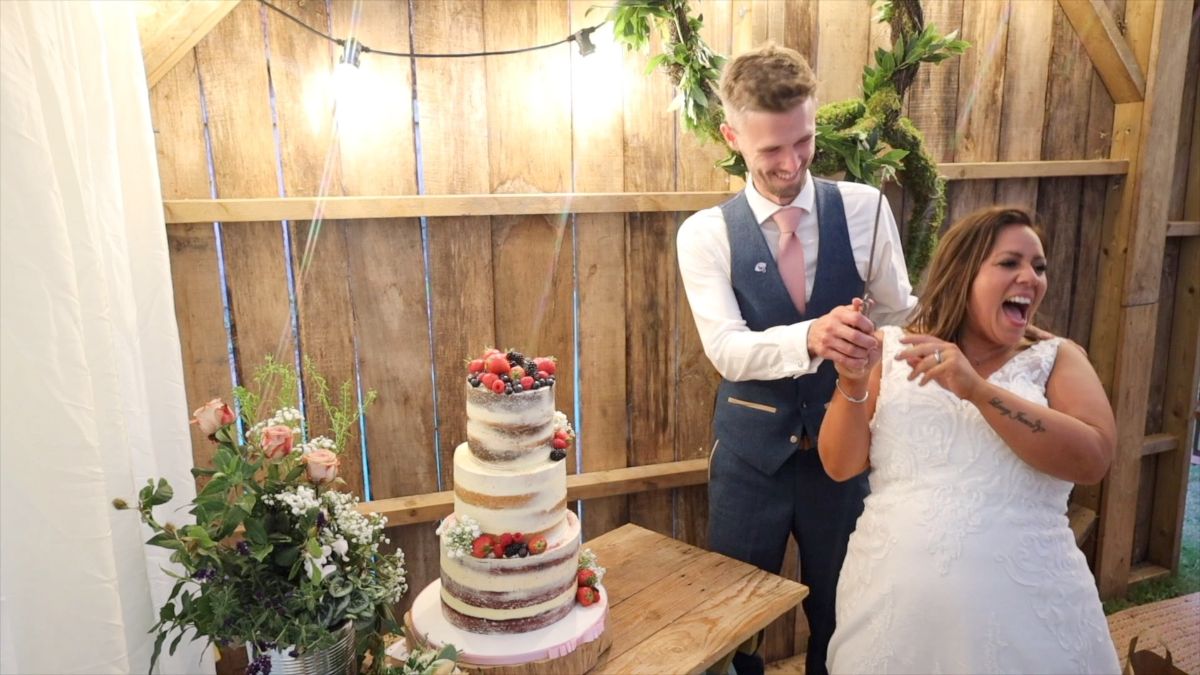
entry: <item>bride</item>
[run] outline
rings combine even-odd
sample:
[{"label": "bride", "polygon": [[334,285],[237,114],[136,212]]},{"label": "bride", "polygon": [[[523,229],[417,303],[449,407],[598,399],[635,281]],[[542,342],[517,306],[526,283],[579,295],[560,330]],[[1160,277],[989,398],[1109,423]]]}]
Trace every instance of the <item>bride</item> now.
[{"label": "bride", "polygon": [[828,664],[831,673],[1118,673],[1119,665],[1091,574],[1069,528],[1065,512],[1072,483],[1097,483],[1107,471],[1115,446],[1115,421],[1101,385],[1082,351],[1057,338],[1034,342],[1025,339],[1026,329],[1046,291],[1046,260],[1040,235],[1028,214],[1016,209],[990,208],[969,215],[946,231],[931,265],[929,283],[907,331],[891,326],[876,333],[883,348],[869,371],[842,371],[821,430],[820,457],[829,476],[844,481],[868,469],[871,491],[850,542],[837,589],[836,630],[829,645]]}]

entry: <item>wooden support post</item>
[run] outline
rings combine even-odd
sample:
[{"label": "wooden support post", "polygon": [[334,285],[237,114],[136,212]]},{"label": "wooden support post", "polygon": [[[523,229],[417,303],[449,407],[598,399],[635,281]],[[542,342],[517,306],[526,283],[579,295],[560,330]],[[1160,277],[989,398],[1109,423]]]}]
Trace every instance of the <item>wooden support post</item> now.
[{"label": "wooden support post", "polygon": [[1081,40],[1100,77],[1115,103],[1141,102],[1145,96],[1145,80],[1142,69],[1121,32],[1105,0],[1059,0],[1059,4]]},{"label": "wooden support post", "polygon": [[235,7],[240,0],[192,0],[188,2],[163,1],[142,3],[138,11],[138,22],[148,86],[153,87]]},{"label": "wooden support post", "polygon": [[1159,0],[1152,3],[1132,3],[1127,8],[1127,33],[1138,60],[1146,64],[1148,76],[1145,101],[1118,105],[1114,119],[1113,157],[1130,159],[1131,167],[1116,209],[1106,217],[1104,242],[1091,353],[1112,400],[1118,427],[1116,456],[1101,496],[1096,570],[1101,597],[1123,596],[1129,580],[1136,505],[1149,384],[1146,345],[1154,345],[1157,304],[1165,239],[1170,186],[1178,130],[1187,41],[1178,39],[1178,27],[1190,23],[1190,3]]}]

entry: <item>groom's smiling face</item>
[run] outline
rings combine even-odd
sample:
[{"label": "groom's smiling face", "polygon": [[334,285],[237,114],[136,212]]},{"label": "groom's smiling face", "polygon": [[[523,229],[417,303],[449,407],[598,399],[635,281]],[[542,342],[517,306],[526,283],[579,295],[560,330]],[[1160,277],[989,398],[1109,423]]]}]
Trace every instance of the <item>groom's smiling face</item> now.
[{"label": "groom's smiling face", "polygon": [[1045,253],[1041,241],[1033,229],[1024,225],[1010,225],[999,232],[992,248],[973,280],[968,307],[968,321],[982,337],[996,344],[1017,344],[1022,338],[1045,294],[1047,286]]},{"label": "groom's smiling face", "polygon": [[722,126],[722,132],[730,147],[742,153],[755,187],[762,195],[781,205],[789,204],[800,192],[804,185],[807,171],[815,154],[816,121],[816,103],[814,97],[808,96],[785,112],[774,112],[747,110],[734,113],[728,123]]}]

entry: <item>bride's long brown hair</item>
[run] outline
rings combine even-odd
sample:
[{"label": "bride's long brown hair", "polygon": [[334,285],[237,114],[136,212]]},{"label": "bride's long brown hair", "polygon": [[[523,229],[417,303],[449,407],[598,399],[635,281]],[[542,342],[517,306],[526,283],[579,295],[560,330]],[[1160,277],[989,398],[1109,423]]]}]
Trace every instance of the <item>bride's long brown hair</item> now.
[{"label": "bride's long brown hair", "polygon": [[928,334],[947,341],[955,341],[967,319],[967,308],[973,283],[984,261],[990,253],[1001,230],[1012,225],[1029,226],[1044,245],[1044,235],[1029,213],[1019,208],[1005,207],[988,207],[969,214],[952,225],[941,238],[930,265],[926,285],[920,295],[917,307],[906,329],[911,332]]}]

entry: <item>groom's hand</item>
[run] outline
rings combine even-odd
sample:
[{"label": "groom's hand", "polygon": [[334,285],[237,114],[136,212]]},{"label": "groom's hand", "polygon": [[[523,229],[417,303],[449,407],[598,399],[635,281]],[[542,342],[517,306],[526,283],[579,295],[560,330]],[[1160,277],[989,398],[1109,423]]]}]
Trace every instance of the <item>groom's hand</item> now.
[{"label": "groom's hand", "polygon": [[811,357],[819,357],[832,361],[840,367],[851,370],[863,370],[868,367],[870,351],[879,349],[878,342],[873,335],[876,326],[859,309],[861,301],[857,300],[853,304],[836,307],[832,311],[813,322],[808,331],[808,350]]}]

